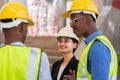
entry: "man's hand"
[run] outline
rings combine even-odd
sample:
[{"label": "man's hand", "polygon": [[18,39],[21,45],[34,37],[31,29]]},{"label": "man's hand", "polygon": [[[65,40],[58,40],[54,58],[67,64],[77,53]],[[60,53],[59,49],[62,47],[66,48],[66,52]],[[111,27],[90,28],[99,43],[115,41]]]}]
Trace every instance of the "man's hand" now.
[{"label": "man's hand", "polygon": [[72,71],[70,68],[69,73],[70,71],[70,75],[64,75],[64,76],[63,80],[76,80],[76,77],[75,70]]}]

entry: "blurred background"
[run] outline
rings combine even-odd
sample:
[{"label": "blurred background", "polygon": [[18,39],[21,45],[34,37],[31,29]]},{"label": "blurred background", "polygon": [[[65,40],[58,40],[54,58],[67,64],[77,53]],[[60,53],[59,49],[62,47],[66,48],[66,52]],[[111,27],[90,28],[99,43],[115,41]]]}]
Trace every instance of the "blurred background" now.
[{"label": "blurred background", "polygon": [[[56,36],[58,31],[63,27],[67,25],[69,26],[69,18],[67,19],[62,18],[61,15],[62,12],[68,9],[71,4],[71,1],[73,0],[1,0],[0,4],[0,8],[7,2],[13,1],[17,1],[23,3],[28,9],[31,17],[34,21],[35,23],[34,27],[32,27],[28,28],[28,32],[25,44],[28,46],[38,47],[43,49],[47,54],[49,58],[50,63],[50,67],[51,67],[53,62],[54,62],[62,57],[62,54],[58,51],[57,47]],[[97,20],[97,22],[96,24],[98,29],[103,31],[104,34],[109,38],[113,45],[117,53],[119,62],[119,67],[120,65],[120,28],[120,0],[93,0],[97,6],[98,9],[100,13],[100,15]],[[75,53],[75,57],[76,56],[78,60],[82,52],[85,46],[84,42],[84,38],[80,38],[81,42],[78,47],[78,48]],[[0,29],[0,44],[4,43],[4,38],[1,27]],[[118,71],[118,80],[120,80],[120,68]]]}]

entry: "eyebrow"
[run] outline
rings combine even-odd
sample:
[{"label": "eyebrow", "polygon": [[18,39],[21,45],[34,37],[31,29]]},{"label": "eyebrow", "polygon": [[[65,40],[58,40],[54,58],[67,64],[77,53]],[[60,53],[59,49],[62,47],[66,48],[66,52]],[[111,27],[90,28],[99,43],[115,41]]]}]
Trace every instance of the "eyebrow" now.
[{"label": "eyebrow", "polygon": [[[66,39],[73,39],[70,37],[62,36]],[[60,40],[62,38],[60,37],[57,39]]]},{"label": "eyebrow", "polygon": [[65,40],[69,40],[73,38],[67,37],[65,37]]}]

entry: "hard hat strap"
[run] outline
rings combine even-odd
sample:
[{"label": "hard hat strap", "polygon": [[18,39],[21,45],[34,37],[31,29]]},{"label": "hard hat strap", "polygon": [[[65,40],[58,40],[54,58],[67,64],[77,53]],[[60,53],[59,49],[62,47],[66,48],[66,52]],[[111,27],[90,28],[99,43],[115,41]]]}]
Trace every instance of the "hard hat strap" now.
[{"label": "hard hat strap", "polygon": [[96,22],[97,17],[96,17],[95,13],[91,12],[91,11],[79,10],[73,10],[75,11],[71,11],[70,14],[70,15],[76,13],[81,13],[88,14],[92,15]]},{"label": "hard hat strap", "polygon": [[24,19],[12,18],[11,22],[4,22],[0,21],[0,26],[3,28],[9,28],[16,27],[21,23],[23,22],[28,23],[28,20]]}]

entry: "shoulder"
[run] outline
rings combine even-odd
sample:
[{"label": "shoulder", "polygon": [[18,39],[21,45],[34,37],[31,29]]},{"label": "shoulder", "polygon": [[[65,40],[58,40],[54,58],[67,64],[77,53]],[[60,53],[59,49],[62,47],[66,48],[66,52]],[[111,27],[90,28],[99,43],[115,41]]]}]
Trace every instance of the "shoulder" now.
[{"label": "shoulder", "polygon": [[57,66],[62,63],[62,59],[59,60],[53,63],[53,66]]},{"label": "shoulder", "polygon": [[79,62],[74,55],[73,57],[70,61],[68,65],[70,65],[74,67],[76,67],[77,66]]},{"label": "shoulder", "polygon": [[79,59],[78,61],[74,55],[73,58],[71,60],[73,63],[78,64],[79,63]]},{"label": "shoulder", "polygon": [[42,51],[41,52],[41,53],[43,57],[47,57],[47,56],[46,52]]},{"label": "shoulder", "polygon": [[89,53],[89,59],[101,59],[99,60],[103,59],[101,60],[106,59],[110,59],[110,55],[111,55],[109,50],[103,43],[98,40],[96,40],[91,47]]},{"label": "shoulder", "polygon": [[91,50],[98,51],[96,52],[103,50],[109,51],[109,50],[103,43],[98,40],[96,40],[91,47]]},{"label": "shoulder", "polygon": [[49,63],[48,57],[47,54],[43,51],[41,51],[41,60],[44,62]]},{"label": "shoulder", "polygon": [[38,53],[39,50],[42,56],[43,57],[47,57],[47,55],[41,48],[31,47],[30,47],[32,52],[34,53]]},{"label": "shoulder", "polygon": [[62,59],[59,60],[53,63],[51,72],[53,73],[56,69],[57,67],[58,69],[62,62]]}]

